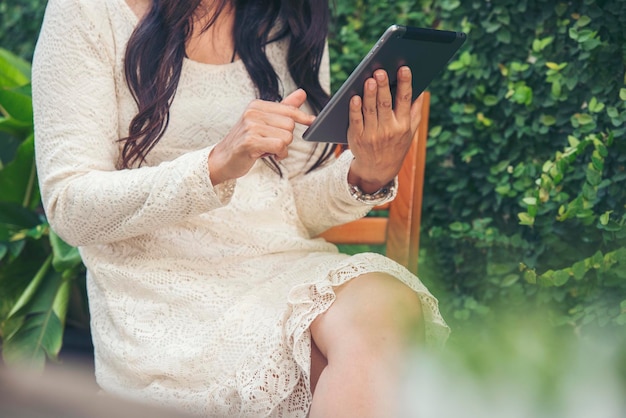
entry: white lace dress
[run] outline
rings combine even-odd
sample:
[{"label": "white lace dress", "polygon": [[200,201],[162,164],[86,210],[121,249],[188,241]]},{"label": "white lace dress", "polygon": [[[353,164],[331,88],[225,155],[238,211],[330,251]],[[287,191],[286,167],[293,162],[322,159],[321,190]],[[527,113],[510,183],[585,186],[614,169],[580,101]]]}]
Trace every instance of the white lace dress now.
[{"label": "white lace dress", "polygon": [[[449,332],[437,309],[437,302],[420,281],[397,263],[377,254],[339,255],[335,246],[314,237],[328,227],[364,216],[370,207],[350,197],[346,176],[352,156],[348,152],[312,174],[304,174],[312,146],[299,138],[302,126],[282,165],[282,178],[261,162],[234,184],[212,187],[207,170],[208,153],[238,119],[246,105],[255,97],[255,90],[240,60],[226,65],[211,65],[185,60],[167,131],[142,168],[119,170],[120,138],[126,135],[136,107],[125,82],[123,60],[126,43],[138,20],[123,0],[50,0],[33,63],[33,95],[35,115],[37,164],[46,212],[52,227],[68,242],[79,247],[88,272],[88,288],[98,384],[107,392],[172,406],[207,416],[265,416],[306,417],[311,399],[309,384],[311,322],[334,302],[333,288],[365,272],[386,271],[411,287],[421,296],[428,342],[439,344]],[[285,95],[296,88],[285,67],[285,41],[270,45],[266,51],[281,80]],[[328,71],[325,65],[322,77],[328,84]]]}]

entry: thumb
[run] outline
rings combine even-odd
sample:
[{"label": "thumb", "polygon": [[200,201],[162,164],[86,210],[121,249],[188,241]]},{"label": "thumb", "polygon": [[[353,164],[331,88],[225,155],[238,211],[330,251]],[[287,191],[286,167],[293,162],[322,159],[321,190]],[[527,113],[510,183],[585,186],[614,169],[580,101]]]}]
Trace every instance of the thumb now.
[{"label": "thumb", "polygon": [[282,104],[293,106],[298,108],[304,104],[306,100],[307,96],[306,92],[300,88],[290,94],[281,101]]}]

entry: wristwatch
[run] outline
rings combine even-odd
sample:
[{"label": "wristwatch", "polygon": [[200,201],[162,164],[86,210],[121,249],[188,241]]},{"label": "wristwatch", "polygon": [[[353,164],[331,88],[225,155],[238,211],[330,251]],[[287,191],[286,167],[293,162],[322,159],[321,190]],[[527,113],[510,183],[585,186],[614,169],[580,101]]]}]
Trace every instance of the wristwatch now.
[{"label": "wristwatch", "polygon": [[349,184],[350,192],[351,196],[357,200],[364,203],[377,203],[385,198],[389,196],[394,192],[396,185],[395,179],[384,186],[378,190],[373,193],[366,193],[362,191],[359,187],[355,185]]}]

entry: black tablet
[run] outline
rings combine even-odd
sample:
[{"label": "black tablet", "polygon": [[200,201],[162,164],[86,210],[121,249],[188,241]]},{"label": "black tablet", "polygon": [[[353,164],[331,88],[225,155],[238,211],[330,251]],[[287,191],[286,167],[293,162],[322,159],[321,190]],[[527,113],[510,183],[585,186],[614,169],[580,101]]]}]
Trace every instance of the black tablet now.
[{"label": "black tablet", "polygon": [[349,117],[349,103],[352,96],[357,95],[362,96],[364,81],[373,76],[374,70],[385,69],[389,76],[392,94],[395,98],[396,77],[398,68],[404,65],[409,66],[412,72],[412,83],[413,101],[417,98],[443,69],[466,40],[466,33],[449,31],[394,25],[389,27],[328,103],[322,110],[313,123],[304,133],[303,137],[306,141],[337,143],[347,143],[347,133]]}]

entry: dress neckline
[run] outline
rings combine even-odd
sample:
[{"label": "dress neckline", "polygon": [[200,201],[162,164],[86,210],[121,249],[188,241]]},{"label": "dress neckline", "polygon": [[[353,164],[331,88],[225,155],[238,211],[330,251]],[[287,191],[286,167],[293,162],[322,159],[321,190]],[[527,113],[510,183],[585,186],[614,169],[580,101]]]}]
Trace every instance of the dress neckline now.
[{"label": "dress neckline", "polygon": [[[227,63],[221,64],[214,64],[197,61],[185,56],[183,59],[183,65],[207,69],[224,70],[228,69],[230,71],[243,66],[243,61],[239,58]],[[122,12],[133,26],[134,28],[138,24],[140,19],[125,0],[116,0],[120,5]]]}]

